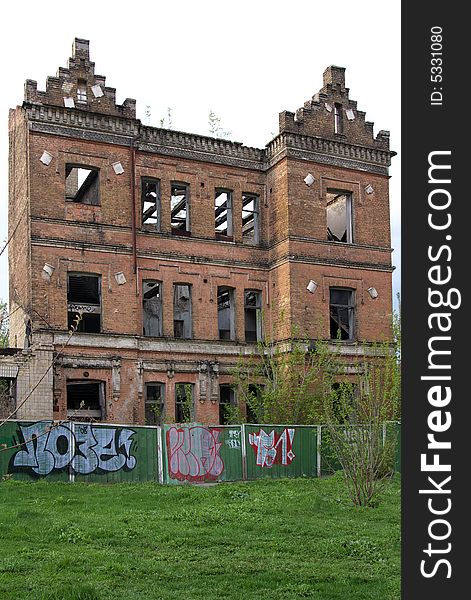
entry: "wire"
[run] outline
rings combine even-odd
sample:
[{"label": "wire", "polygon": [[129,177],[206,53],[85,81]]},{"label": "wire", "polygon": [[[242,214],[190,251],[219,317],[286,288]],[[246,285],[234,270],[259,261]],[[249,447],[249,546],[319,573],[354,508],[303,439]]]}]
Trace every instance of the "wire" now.
[{"label": "wire", "polygon": [[25,206],[11,234],[3,247],[0,251],[0,256],[2,255],[4,251],[7,247],[15,234],[23,216],[26,211],[28,204],[25,204]]},{"label": "wire", "polygon": [[19,305],[14,310],[9,313],[5,315],[0,318],[0,325],[5,321],[9,319],[11,315],[12,315],[23,306]]},{"label": "wire", "polygon": [[10,415],[0,422],[0,428],[14,416],[17,412],[25,403],[31,396],[55,364],[70,341],[72,337],[76,331],[81,319],[81,314],[75,319],[75,323],[72,328],[66,341],[54,358],[42,376],[35,385],[29,392],[26,396]]}]

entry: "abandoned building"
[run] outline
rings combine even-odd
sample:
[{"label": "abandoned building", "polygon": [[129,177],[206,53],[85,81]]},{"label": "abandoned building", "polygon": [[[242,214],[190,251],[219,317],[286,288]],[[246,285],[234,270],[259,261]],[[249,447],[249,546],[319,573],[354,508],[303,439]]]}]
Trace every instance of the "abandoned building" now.
[{"label": "abandoned building", "polygon": [[10,349],[0,360],[0,374],[10,405],[18,407],[15,417],[26,420],[84,418],[116,423],[151,424],[183,420],[185,407],[190,406],[192,420],[219,424],[223,405],[236,402],[230,375],[239,358],[254,353],[257,341],[268,331],[276,342],[288,339],[297,325],[308,338],[330,340],[339,354],[352,357],[368,344],[391,337],[392,283],[388,186],[388,169],[392,155],[387,130],[374,135],[373,124],[349,97],[344,68],[331,66],[324,71],[322,88],[298,110],[279,114],[279,133],[262,150],[231,141],[143,125],[136,117],[135,99],[116,105],[115,89],[106,85],[104,76],[96,75],[87,40],[76,38],[67,67],[47,79],[46,91],[38,91],[36,81],[26,80],[24,103],[10,111],[9,205]]}]

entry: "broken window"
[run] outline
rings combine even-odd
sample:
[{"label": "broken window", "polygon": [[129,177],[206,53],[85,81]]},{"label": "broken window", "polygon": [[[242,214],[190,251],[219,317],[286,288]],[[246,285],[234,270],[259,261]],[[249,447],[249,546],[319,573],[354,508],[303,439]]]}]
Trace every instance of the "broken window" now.
[{"label": "broken window", "polygon": [[326,195],[327,203],[326,207],[327,221],[327,239],[330,241],[352,243],[352,198],[350,193],[334,191],[328,191]]},{"label": "broken window", "polygon": [[164,400],[165,396],[165,385],[162,383],[146,383],[145,410],[145,425],[159,425],[163,424],[165,404]]},{"label": "broken window", "polygon": [[230,190],[222,189],[216,189],[215,194],[215,229],[216,237],[223,236],[232,237],[233,233],[232,222],[232,193]]},{"label": "broken window", "polygon": [[[16,400],[16,377],[8,377],[0,376],[0,418],[3,419],[7,418],[15,408]],[[12,368],[17,371],[18,367],[3,366],[4,370]]]},{"label": "broken window", "polygon": [[234,390],[230,384],[223,384],[219,386],[219,423],[222,425],[229,424],[230,418],[231,408],[236,408],[236,398]]},{"label": "broken window", "polygon": [[342,106],[341,104],[335,103],[334,108],[334,132],[338,134],[343,132]]},{"label": "broken window", "polygon": [[70,164],[66,164],[66,191],[65,196],[66,200],[78,203],[93,205],[99,205],[99,169],[86,166],[79,166]]},{"label": "broken window", "polygon": [[160,232],[160,183],[158,179],[145,178],[141,178],[141,198],[142,220],[142,225],[148,225]]},{"label": "broken window", "polygon": [[[73,273],[68,273],[68,280],[67,298],[68,306],[68,329],[75,328],[80,332],[97,333],[101,331],[101,277],[98,275],[93,275]],[[79,319],[78,325],[75,324],[78,317]]]},{"label": "broken window", "polygon": [[174,284],[174,338],[181,338],[190,339],[192,335],[191,294],[191,286],[187,284]]},{"label": "broken window", "polygon": [[330,288],[330,335],[331,339],[346,340],[350,340],[354,338],[354,290],[339,288]]},{"label": "broken window", "polygon": [[81,380],[67,381],[67,418],[76,419],[82,418],[99,420],[104,417],[105,395],[105,383],[101,381]]},{"label": "broken window", "polygon": [[86,104],[87,102],[87,93],[86,84],[87,84],[86,80],[80,79],[79,78],[77,85],[77,103],[80,104]]},{"label": "broken window", "polygon": [[254,245],[258,245],[260,237],[259,206],[259,198],[256,194],[242,193],[242,239],[243,243]]},{"label": "broken window", "polygon": [[157,337],[162,336],[162,291],[161,282],[155,281],[143,281],[142,285],[143,311],[143,336]]},{"label": "broken window", "polygon": [[189,186],[185,183],[174,183],[171,184],[171,225],[173,234],[182,235],[190,234],[189,207]]},{"label": "broken window", "polygon": [[244,296],[245,328],[245,340],[248,342],[254,342],[261,341],[262,337],[262,315],[261,311],[262,307],[261,302],[261,292],[259,291],[246,290]]},{"label": "broken window", "polygon": [[235,324],[234,301],[234,289],[227,287],[218,287],[217,292],[218,325],[219,339],[224,340],[235,340]]},{"label": "broken window", "polygon": [[178,423],[190,422],[193,415],[194,389],[194,385],[190,383],[177,383],[175,386],[175,421]]}]

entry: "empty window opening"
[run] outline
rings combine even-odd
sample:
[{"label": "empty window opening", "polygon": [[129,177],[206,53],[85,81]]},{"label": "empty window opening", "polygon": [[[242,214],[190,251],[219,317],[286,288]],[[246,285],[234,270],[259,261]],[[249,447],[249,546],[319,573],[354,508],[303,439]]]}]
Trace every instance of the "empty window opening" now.
[{"label": "empty window opening", "polygon": [[8,417],[15,408],[16,400],[16,378],[10,377],[0,377],[0,418],[4,419]]},{"label": "empty window opening", "polygon": [[242,241],[247,244],[258,245],[260,236],[259,201],[259,197],[254,194],[242,193]]},{"label": "empty window opening", "polygon": [[172,183],[171,188],[171,221],[172,233],[179,235],[184,235],[190,233],[189,210],[189,186],[184,183]]},{"label": "empty window opening", "polygon": [[327,221],[327,240],[332,241],[348,243],[352,243],[352,198],[350,193],[332,191],[328,191],[326,195],[327,203],[326,207]]},{"label": "empty window opening", "polygon": [[191,292],[191,286],[186,284],[175,284],[174,289],[174,338],[180,338],[189,339],[192,337]]},{"label": "empty window opening", "polygon": [[331,339],[346,340],[354,339],[354,291],[349,289],[331,288],[330,291],[330,335]]},{"label": "empty window opening", "polygon": [[161,282],[155,281],[143,281],[142,287],[143,309],[143,336],[157,337],[162,336],[162,291]]},{"label": "empty window opening", "polygon": [[334,106],[334,132],[338,134],[343,132],[343,126],[342,109],[342,105],[336,103]]},{"label": "empty window opening", "polygon": [[190,383],[179,383],[175,385],[175,421],[178,423],[190,422],[193,416],[194,394],[194,385]]},{"label": "empty window opening", "polygon": [[164,419],[165,401],[165,385],[162,383],[146,383],[145,410],[145,425],[161,425]]},{"label": "empty window opening", "polygon": [[67,163],[66,168],[66,200],[78,203],[93,205],[99,205],[99,170],[95,168],[83,166],[75,166]]},{"label": "empty window opening", "polygon": [[226,287],[218,287],[217,292],[218,325],[219,339],[224,340],[235,340],[235,322],[234,299],[234,289]]},{"label": "empty window opening", "polygon": [[232,237],[233,233],[232,220],[232,193],[230,190],[216,189],[215,196],[215,230],[216,236],[223,236]]},{"label": "empty window opening", "polygon": [[219,423],[222,425],[228,424],[232,421],[231,416],[231,412],[233,412],[236,407],[236,396],[234,390],[230,384],[223,384],[219,386]]},{"label": "empty window opening", "polygon": [[77,328],[78,332],[97,333],[101,331],[101,279],[99,275],[89,275],[68,273],[68,280],[67,300],[68,304],[68,328],[76,327],[76,318],[81,315]]},{"label": "empty window opening", "polygon": [[262,320],[261,291],[256,291],[246,290],[244,296],[245,328],[245,340],[248,342],[254,342],[261,341],[262,337]]},{"label": "empty window opening", "polygon": [[160,180],[144,178],[141,181],[141,194],[142,216],[142,225],[148,225],[159,232],[160,228]]},{"label": "empty window opening", "polygon": [[87,83],[86,80],[79,79],[77,85],[77,103],[80,104],[86,104],[87,102],[87,91],[86,87]]},{"label": "empty window opening", "polygon": [[68,418],[78,419],[82,418],[100,420],[104,417],[105,395],[105,385],[104,381],[76,380],[67,382],[67,414]]}]

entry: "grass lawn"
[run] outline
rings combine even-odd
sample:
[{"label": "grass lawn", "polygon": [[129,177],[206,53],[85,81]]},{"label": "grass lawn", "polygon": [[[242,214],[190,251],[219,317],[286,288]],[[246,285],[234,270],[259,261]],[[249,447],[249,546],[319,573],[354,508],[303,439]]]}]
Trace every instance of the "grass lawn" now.
[{"label": "grass lawn", "polygon": [[34,600],[271,599],[313,598],[324,600],[397,600],[400,596],[400,480],[394,480],[378,508],[360,509],[349,504],[340,474],[324,479],[302,479],[219,484],[211,487],[140,484],[116,484],[112,485],[6,481],[0,484],[0,599],[5,600]]}]

